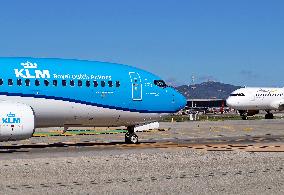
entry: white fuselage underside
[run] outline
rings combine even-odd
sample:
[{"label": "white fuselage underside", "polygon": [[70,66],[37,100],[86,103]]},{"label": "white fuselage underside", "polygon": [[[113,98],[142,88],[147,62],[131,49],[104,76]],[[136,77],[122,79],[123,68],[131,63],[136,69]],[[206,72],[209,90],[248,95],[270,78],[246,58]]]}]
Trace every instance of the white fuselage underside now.
[{"label": "white fuselage underside", "polygon": [[59,100],[54,100],[41,98],[23,97],[0,96],[0,101],[23,103],[29,106],[33,109],[35,116],[35,122],[36,128],[45,127],[62,127],[64,126],[68,127],[85,126],[108,126],[128,126],[147,123],[159,120],[163,116],[168,114],[154,113],[144,113],[125,111],[100,107],[65,101]]}]

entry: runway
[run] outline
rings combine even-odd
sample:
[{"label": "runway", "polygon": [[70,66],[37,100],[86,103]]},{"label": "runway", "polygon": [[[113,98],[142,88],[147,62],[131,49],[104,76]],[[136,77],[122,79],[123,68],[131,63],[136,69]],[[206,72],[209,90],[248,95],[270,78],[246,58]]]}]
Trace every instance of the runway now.
[{"label": "runway", "polygon": [[232,194],[284,194],[284,176],[283,172],[284,164],[284,120],[257,120],[253,121],[228,121],[206,122],[161,123],[161,128],[165,130],[138,133],[140,140],[140,144],[134,145],[128,145],[123,142],[124,133],[114,134],[37,137],[23,141],[2,143],[0,150],[1,192],[8,194],[35,194],[44,193],[55,194],[59,193],[68,194],[72,193],[79,194],[100,194],[104,193],[127,194],[140,193],[171,194],[175,193],[184,194],[201,194],[205,193]]}]

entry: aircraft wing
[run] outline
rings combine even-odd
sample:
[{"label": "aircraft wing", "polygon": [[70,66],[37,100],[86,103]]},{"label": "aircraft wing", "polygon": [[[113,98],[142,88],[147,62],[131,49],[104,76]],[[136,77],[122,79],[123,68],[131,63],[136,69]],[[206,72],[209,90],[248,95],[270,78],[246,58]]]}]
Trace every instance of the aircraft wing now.
[{"label": "aircraft wing", "polygon": [[279,101],[274,102],[271,104],[272,106],[273,107],[277,110],[284,110],[284,100],[281,100]]},{"label": "aircraft wing", "polygon": [[284,110],[284,103],[283,103],[279,105],[279,110]]}]

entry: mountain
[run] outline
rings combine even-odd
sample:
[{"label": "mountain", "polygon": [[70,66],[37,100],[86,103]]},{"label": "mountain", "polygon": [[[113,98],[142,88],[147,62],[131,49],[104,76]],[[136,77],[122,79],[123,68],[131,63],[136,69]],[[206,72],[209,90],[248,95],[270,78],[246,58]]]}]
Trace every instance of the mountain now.
[{"label": "mountain", "polygon": [[241,86],[234,86],[234,85],[219,83],[221,82],[207,81],[209,82],[204,82],[200,84],[188,85],[183,85],[175,88],[180,92],[188,99],[226,99],[230,94],[230,93],[239,88],[241,88]]}]

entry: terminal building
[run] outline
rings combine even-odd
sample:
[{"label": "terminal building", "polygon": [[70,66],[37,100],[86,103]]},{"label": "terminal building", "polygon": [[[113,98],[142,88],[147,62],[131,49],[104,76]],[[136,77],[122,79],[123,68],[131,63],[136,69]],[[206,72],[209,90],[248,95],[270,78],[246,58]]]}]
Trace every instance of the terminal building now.
[{"label": "terminal building", "polygon": [[188,99],[187,102],[187,108],[191,109],[198,108],[211,108],[222,107],[226,107],[226,100],[222,99]]}]

